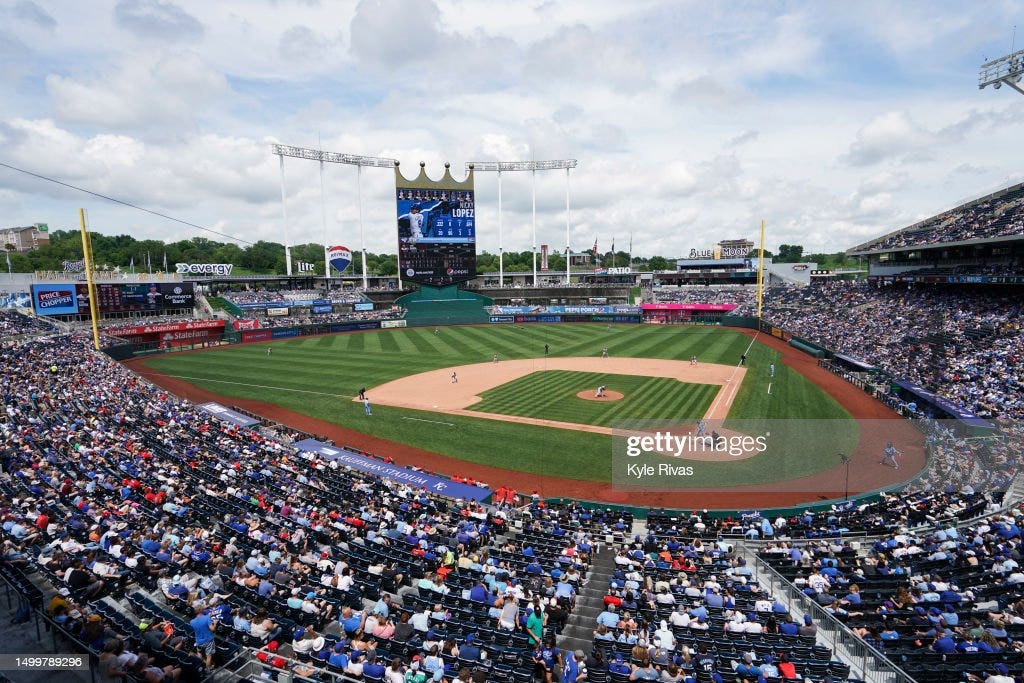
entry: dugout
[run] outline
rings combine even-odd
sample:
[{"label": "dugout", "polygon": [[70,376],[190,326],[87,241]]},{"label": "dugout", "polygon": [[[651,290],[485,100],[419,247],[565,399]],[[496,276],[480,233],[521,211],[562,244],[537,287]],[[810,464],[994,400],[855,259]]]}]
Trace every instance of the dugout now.
[{"label": "dugout", "polygon": [[793,347],[818,359],[823,359],[828,356],[828,352],[823,348],[809,342],[794,337],[789,340],[788,344]]},{"label": "dugout", "polygon": [[951,401],[918,384],[902,379],[894,379],[890,385],[890,394],[899,398],[906,403],[915,403],[918,411],[930,417],[955,420],[968,430],[973,436],[988,436],[996,429],[994,425],[966,408]]}]

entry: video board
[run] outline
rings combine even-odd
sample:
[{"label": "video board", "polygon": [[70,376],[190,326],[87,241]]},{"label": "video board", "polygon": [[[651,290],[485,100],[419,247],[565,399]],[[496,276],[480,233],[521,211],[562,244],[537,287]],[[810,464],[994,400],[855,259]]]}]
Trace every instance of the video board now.
[{"label": "video board", "polygon": [[439,287],[469,280],[476,276],[475,243],[476,229],[475,204],[472,171],[464,182],[455,182],[446,168],[445,177],[439,181],[429,180],[422,169],[418,178],[406,182],[396,167],[396,197],[400,276],[406,280]]},{"label": "video board", "polygon": [[[190,282],[164,283],[100,284],[95,285],[99,313],[155,311],[190,309],[194,307],[194,285]],[[35,312],[39,315],[66,315],[89,314],[89,295],[86,283],[32,284],[32,301]]]}]

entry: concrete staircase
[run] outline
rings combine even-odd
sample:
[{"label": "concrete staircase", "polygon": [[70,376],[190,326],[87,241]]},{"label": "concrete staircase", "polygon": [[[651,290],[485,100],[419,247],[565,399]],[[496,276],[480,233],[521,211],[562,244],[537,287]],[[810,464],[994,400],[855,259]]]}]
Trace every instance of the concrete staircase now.
[{"label": "concrete staircase", "polygon": [[609,581],[614,569],[615,548],[604,547],[594,558],[587,576],[587,582],[577,594],[576,607],[557,641],[558,648],[564,652],[569,652],[579,649],[589,654],[592,648],[593,632],[596,627],[596,618],[604,608],[603,599],[607,592]]}]

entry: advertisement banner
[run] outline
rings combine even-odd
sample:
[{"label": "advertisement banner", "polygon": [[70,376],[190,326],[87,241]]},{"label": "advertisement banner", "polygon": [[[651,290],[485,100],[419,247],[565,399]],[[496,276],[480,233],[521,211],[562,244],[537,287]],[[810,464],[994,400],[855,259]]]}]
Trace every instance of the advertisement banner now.
[{"label": "advertisement banner", "polygon": [[0,308],[30,308],[32,305],[32,298],[30,292],[0,292]]},{"label": "advertisement banner", "polygon": [[272,338],[274,339],[295,337],[299,336],[299,329],[295,328],[276,328],[272,330]]},{"label": "advertisement banner", "polygon": [[351,263],[352,259],[351,251],[347,247],[341,246],[332,246],[327,251],[327,256],[329,264],[339,273],[343,273]]},{"label": "advertisement banner", "polygon": [[287,316],[289,312],[289,307],[266,307],[266,313],[268,317],[280,317]]},{"label": "advertisement banner", "polygon": [[266,341],[272,339],[272,331],[268,329],[263,330],[250,330],[242,331],[240,336],[243,343],[262,341]]},{"label": "advertisement banner", "polygon": [[259,320],[255,319],[239,319],[232,322],[233,329],[238,330],[254,330],[259,328],[260,326]]},{"label": "advertisement banner", "polygon": [[349,323],[342,323],[331,325],[329,329],[330,332],[344,332],[360,330],[380,329],[381,325],[380,321],[361,321],[363,322]]},{"label": "advertisement banner", "polygon": [[117,335],[120,336],[136,334],[143,334],[186,331],[193,330],[209,330],[222,329],[225,325],[224,320],[203,320],[201,321],[193,321],[173,323],[166,323],[150,325],[140,325],[128,327],[121,327],[117,328]]},{"label": "advertisement banner", "polygon": [[229,276],[233,269],[233,264],[228,263],[202,264],[176,263],[176,274],[203,275],[210,275]]},{"label": "advertisement banner", "polygon": [[663,303],[642,304],[642,311],[684,311],[707,312],[728,312],[734,310],[738,305],[733,303],[713,304]]},{"label": "advertisement banner", "polygon": [[232,423],[238,426],[245,427],[255,426],[260,424],[259,420],[255,419],[243,414],[225,407],[219,403],[211,402],[197,405],[198,408],[213,415],[219,419]]},{"label": "advertisement banner", "polygon": [[511,323],[515,322],[514,316],[508,315],[494,315],[489,318],[490,323]]},{"label": "advertisement banner", "polygon": [[439,287],[469,280],[476,276],[475,230],[475,204],[472,173],[462,184],[453,180],[447,170],[442,181],[432,182],[421,169],[420,177],[413,181],[404,180],[396,166],[396,203],[400,276],[409,281]]},{"label": "advertisement banner", "polygon": [[490,489],[454,482],[445,478],[416,471],[357,454],[345,449],[312,439],[307,439],[291,444],[302,452],[313,453],[327,460],[337,461],[340,465],[411,486],[415,488],[423,488],[434,494],[439,494],[447,497],[468,500],[483,501],[493,493]]},{"label": "advertisement banner", "polygon": [[54,315],[77,314],[79,310],[79,304],[75,284],[46,284],[44,285],[31,285],[33,307],[37,315]]},{"label": "advertisement banner", "polygon": [[558,323],[562,321],[561,315],[536,315],[536,321],[542,323]]},{"label": "advertisement banner", "polygon": [[[130,311],[156,311],[170,309],[190,309],[195,307],[194,283],[152,283],[133,284],[100,284],[96,286],[97,302],[100,313]],[[80,313],[88,313],[88,290],[85,284],[77,284]]]},{"label": "advertisement banner", "polygon": [[374,306],[373,302],[360,302],[354,304],[354,311],[360,312],[361,311],[370,311],[374,310]]},{"label": "advertisement banner", "polygon": [[403,319],[397,320],[384,320],[380,321],[380,328],[385,329],[402,328],[407,327],[407,321]]},{"label": "advertisement banner", "polygon": [[329,304],[327,305],[316,305],[312,306],[311,311],[314,314],[328,314],[333,312],[333,307]]}]

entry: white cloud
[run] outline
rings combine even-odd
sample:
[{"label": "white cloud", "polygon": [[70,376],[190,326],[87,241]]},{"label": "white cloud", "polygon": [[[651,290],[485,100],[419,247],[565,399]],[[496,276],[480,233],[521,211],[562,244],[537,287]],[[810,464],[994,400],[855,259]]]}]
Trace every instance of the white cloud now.
[{"label": "white cloud", "polygon": [[905,112],[893,112],[878,115],[859,130],[843,160],[855,166],[871,165],[888,159],[926,152],[927,148],[935,142],[935,136],[915,121]]},{"label": "white cloud", "polygon": [[145,40],[155,40],[171,42],[180,41],[197,41],[203,36],[204,28],[201,22],[182,8],[167,0],[119,0],[114,10],[114,14],[117,24]]},{"label": "white cloud", "polygon": [[15,18],[33,25],[39,28],[47,30],[53,30],[57,25],[56,20],[42,7],[31,0],[19,0],[14,4],[12,12]]},{"label": "white cloud", "polygon": [[45,83],[56,116],[66,122],[100,125],[112,128],[152,128],[164,126],[192,126],[195,119],[205,106],[226,94],[229,89],[224,75],[212,69],[194,52],[166,53],[158,57],[146,55],[125,61],[106,77],[94,78],[79,78],[54,74],[47,76]]},{"label": "white cloud", "polygon": [[[770,243],[803,243],[811,251],[835,251],[946,207],[951,197],[966,197],[1016,179],[1024,104],[1005,90],[974,90],[978,57],[1006,48],[986,42],[1021,9],[1017,2],[983,8],[941,3],[892,6],[873,0],[851,5],[774,5],[739,0],[725,5],[691,2],[481,3],[464,0],[351,0],[347,3],[232,0],[104,0],[50,5],[39,0],[9,0],[0,32],[0,139],[11,162],[253,239],[282,239],[277,160],[268,153],[267,139],[340,151],[398,158],[409,175],[422,159],[435,177],[447,160],[460,173],[465,161],[576,157],[580,166],[571,172],[573,247],[624,240],[633,231],[635,252],[673,254],[726,237],[753,237],[760,217],[768,219]],[[2,170],[6,222],[61,222],[84,198]],[[323,239],[317,166],[291,159],[286,164],[291,238],[298,242]],[[363,173],[363,220],[369,250],[394,251],[392,171],[370,168]],[[327,168],[327,235],[354,248],[358,241],[354,168]],[[506,249],[530,246],[530,174],[504,174],[502,219]],[[565,174],[545,173],[537,176],[538,240],[564,248]],[[90,210],[97,224],[146,237],[180,236],[189,229],[99,203]],[[477,174],[482,248],[496,249],[497,189],[494,174]]]}]

